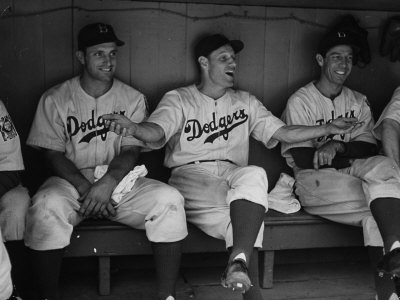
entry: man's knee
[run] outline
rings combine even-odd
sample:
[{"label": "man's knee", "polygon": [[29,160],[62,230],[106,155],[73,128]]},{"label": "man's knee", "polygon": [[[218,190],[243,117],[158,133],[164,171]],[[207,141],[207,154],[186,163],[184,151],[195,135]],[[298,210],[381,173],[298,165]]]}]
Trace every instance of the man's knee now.
[{"label": "man's knee", "polygon": [[20,186],[13,189],[7,193],[1,198],[0,205],[0,227],[2,230],[3,238],[7,241],[18,240],[22,240],[24,236],[25,226],[25,221],[27,212],[30,202],[30,198],[27,189],[21,186]]},{"label": "man's knee", "polygon": [[166,184],[164,184],[156,189],[153,196],[157,203],[160,204],[181,207],[183,207],[184,203],[184,199],[183,197],[177,189],[173,187]]}]

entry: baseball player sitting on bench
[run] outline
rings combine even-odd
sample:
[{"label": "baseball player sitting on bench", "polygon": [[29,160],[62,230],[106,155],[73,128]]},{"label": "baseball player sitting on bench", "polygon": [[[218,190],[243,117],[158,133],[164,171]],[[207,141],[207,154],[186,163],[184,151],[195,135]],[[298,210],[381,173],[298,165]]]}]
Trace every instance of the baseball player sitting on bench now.
[{"label": "baseball player sitting on bench", "polygon": [[[399,167],[400,165],[400,86],[394,92],[390,102],[388,103],[377,122],[374,128],[373,132],[375,136],[382,141],[382,149],[384,154],[395,161]],[[385,250],[388,251],[383,260],[381,265],[379,266],[383,272],[392,275],[396,283],[397,292],[399,295],[400,261],[400,236],[398,232],[400,225],[399,217],[400,213],[400,207],[393,199],[393,204],[387,207],[385,212],[388,224],[384,224],[392,229],[387,231],[387,238],[383,238],[389,242],[387,246],[385,242]]]},{"label": "baseball player sitting on bench", "polygon": [[[19,174],[24,168],[21,150],[20,139],[18,133],[4,104],[0,99],[0,228],[13,266],[12,271],[12,277],[14,284],[18,290],[20,296],[28,297],[28,282],[30,278],[26,276],[29,274],[27,266],[27,256],[26,249],[23,242],[25,227],[25,218],[30,202],[30,198],[27,189],[21,185]],[[17,297],[17,293],[15,290],[13,296]],[[4,253],[1,257],[5,257]]]},{"label": "baseball player sitting on bench", "polygon": [[[183,204],[183,197],[176,189],[156,180],[140,177],[136,181],[131,191],[123,197],[117,206],[112,205],[111,197],[113,190],[128,172],[134,168],[137,162],[142,143],[132,138],[124,138],[108,131],[101,116],[107,113],[118,113],[135,122],[140,122],[147,117],[145,97],[136,90],[114,78],[117,62],[118,46],[125,44],[118,39],[110,25],[96,22],[83,27],[79,32],[77,57],[83,68],[81,75],[66,81],[50,89],[41,97],[27,142],[30,145],[44,149],[46,158],[51,166],[55,176],[48,178],[34,196],[27,217],[26,245],[30,248],[34,273],[41,299],[58,299],[57,290],[60,268],[64,248],[69,244],[73,227],[86,218],[95,217],[102,217],[125,224],[134,228],[146,230],[146,235],[152,243],[158,279],[158,299],[171,300],[175,298],[175,285],[178,274],[181,254],[181,242],[187,235],[186,219]],[[98,181],[94,182],[94,168],[100,165],[108,165],[108,171]]]},{"label": "baseball player sitting on bench", "polygon": [[300,143],[282,143],[282,154],[294,171],[296,181],[295,190],[303,207],[307,212],[336,222],[363,227],[364,238],[374,269],[376,290],[379,300],[397,299],[389,275],[381,278],[375,268],[383,256],[382,245],[387,253],[394,247],[399,247],[400,233],[399,213],[400,209],[400,171],[394,160],[387,157],[378,155],[377,143],[371,132],[374,125],[373,117],[366,96],[348,88],[344,84],[352,69],[352,65],[356,63],[360,49],[354,36],[350,31],[329,30],[320,41],[316,59],[321,71],[319,79],[311,82],[298,90],[289,99],[281,120],[291,125],[326,125],[334,119],[342,117],[356,117],[363,124],[350,133],[338,135],[330,135]]},{"label": "baseball player sitting on bench", "polygon": [[280,119],[273,116],[260,101],[247,92],[232,89],[237,66],[236,55],[244,46],[241,40],[228,40],[224,35],[206,35],[195,44],[195,58],[200,70],[200,82],[168,92],[162,99],[156,109],[146,122],[138,124],[123,116],[115,115],[103,116],[111,130],[124,136],[133,136],[145,142],[149,147],[157,148],[167,144],[166,150],[165,165],[173,170],[168,184],[177,188],[185,198],[185,207],[188,221],[194,224],[210,236],[225,240],[230,253],[228,265],[222,276],[221,282],[223,286],[244,293],[244,299],[262,299],[258,278],[258,255],[257,248],[262,247],[265,213],[268,207],[267,201],[268,185],[267,177],[264,169],[256,166],[248,166],[249,138],[251,136],[260,141],[269,149],[281,141],[295,142],[329,134],[338,134],[350,132],[354,127],[357,118],[339,119],[320,127],[286,126]]}]

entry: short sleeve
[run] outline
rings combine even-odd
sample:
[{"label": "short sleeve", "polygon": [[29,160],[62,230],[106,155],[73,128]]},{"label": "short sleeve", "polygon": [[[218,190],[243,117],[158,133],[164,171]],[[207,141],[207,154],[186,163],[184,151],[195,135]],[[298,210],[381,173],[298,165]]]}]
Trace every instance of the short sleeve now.
[{"label": "short sleeve", "polygon": [[[315,122],[311,112],[308,108],[306,104],[304,103],[300,97],[294,95],[289,98],[287,105],[282,115],[282,120],[288,125],[298,125],[311,126],[315,124]],[[289,150],[293,148],[302,147],[314,147],[313,140],[309,140],[305,141],[291,144],[286,143],[282,143],[282,151],[283,156]]]},{"label": "short sleeve", "polygon": [[390,101],[385,108],[382,113],[380,117],[374,127],[373,132],[374,136],[378,139],[381,140],[382,136],[382,121],[385,119],[391,119],[399,123],[400,123],[400,87],[398,87],[394,92]]},{"label": "short sleeve", "polygon": [[[148,108],[145,96],[143,94],[139,94],[133,102],[133,103],[137,103],[136,104],[127,116],[132,122],[136,123],[140,123],[144,121],[148,118]],[[121,142],[121,146],[138,146],[143,147],[145,146],[143,142],[136,139],[137,138],[129,137],[123,137]]]},{"label": "short sleeve", "polygon": [[65,128],[54,100],[51,96],[44,94],[39,102],[31,128],[27,141],[27,145],[65,152],[66,138]]},{"label": "short sleeve", "polygon": [[258,99],[251,95],[250,96],[250,127],[251,136],[257,140],[261,142],[268,148],[273,148],[280,142],[272,137],[279,128],[285,126],[285,123],[271,113]]},{"label": "short sleeve", "polygon": [[[165,134],[165,143],[173,136],[182,129],[183,125],[183,113],[181,101],[179,94],[175,91],[171,91],[164,95],[157,107],[155,111],[152,113],[148,119],[148,122],[154,123],[160,126],[163,130]],[[156,144],[148,145],[153,148],[160,148],[164,145]]]}]

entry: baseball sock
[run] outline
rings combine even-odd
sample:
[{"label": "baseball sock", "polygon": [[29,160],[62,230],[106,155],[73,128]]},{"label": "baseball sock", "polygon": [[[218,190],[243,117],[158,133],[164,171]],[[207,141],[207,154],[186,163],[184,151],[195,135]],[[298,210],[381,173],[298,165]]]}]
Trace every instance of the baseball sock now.
[{"label": "baseball sock", "polygon": [[257,248],[253,248],[253,253],[252,253],[248,268],[248,274],[252,284],[252,287],[244,294],[243,295],[243,300],[263,300],[259,283],[259,265],[258,254],[258,250]]},{"label": "baseball sock", "polygon": [[156,243],[152,242],[152,246],[156,268],[157,273],[158,287],[158,300],[165,300],[169,296],[175,297],[175,289],[177,280],[179,275],[179,271],[181,258],[181,251],[182,241],[166,243]]},{"label": "baseball sock", "polygon": [[12,264],[11,275],[12,279],[14,286],[15,286],[19,296],[20,296],[24,299],[28,299],[32,298],[30,294],[32,292],[31,277],[31,270],[28,257],[28,252],[22,240],[18,240],[14,241],[8,241],[4,243],[10,258],[11,266]]},{"label": "baseball sock", "polygon": [[58,249],[52,250],[40,251],[29,249],[30,257],[32,268],[32,272],[36,283],[40,298],[48,300],[58,300],[58,284],[62,260],[64,253],[64,249]]},{"label": "baseball sock", "polygon": [[383,257],[383,251],[382,247],[375,247],[369,246],[367,247],[371,265],[373,271],[374,277],[375,287],[378,298],[378,300],[389,300],[393,293],[396,293],[394,285],[390,275],[386,274],[380,274],[377,270],[377,266]]},{"label": "baseball sock", "polygon": [[265,215],[265,207],[261,205],[245,200],[240,199],[233,201],[230,205],[230,215],[232,224],[233,238],[233,243],[232,252],[230,256],[230,261],[240,253],[244,253],[247,263],[248,264],[251,259],[251,255],[258,234]]},{"label": "baseball sock", "polygon": [[393,249],[393,245],[400,241],[400,199],[396,198],[378,198],[371,202],[370,207],[371,211],[376,222],[383,239],[386,253]]}]

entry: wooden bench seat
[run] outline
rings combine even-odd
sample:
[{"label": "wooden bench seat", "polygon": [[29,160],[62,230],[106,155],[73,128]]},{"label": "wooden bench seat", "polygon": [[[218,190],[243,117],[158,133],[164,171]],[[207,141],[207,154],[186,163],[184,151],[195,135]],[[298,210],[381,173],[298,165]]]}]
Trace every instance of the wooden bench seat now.
[{"label": "wooden bench seat", "polygon": [[[262,288],[271,288],[273,283],[274,250],[338,247],[363,246],[362,228],[338,224],[316,216],[312,216],[302,211],[287,215],[271,210],[265,216],[265,226],[263,247],[260,252],[260,275]],[[152,254],[151,246],[143,230],[137,230],[118,223],[105,220],[87,220],[75,228],[71,239],[71,243],[66,250],[66,257],[83,257],[98,256],[99,295],[110,295],[110,260],[111,256],[128,255],[139,255]],[[193,226],[189,224],[189,236],[184,240],[183,253],[225,252],[225,242],[208,236]]]}]

